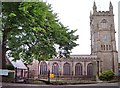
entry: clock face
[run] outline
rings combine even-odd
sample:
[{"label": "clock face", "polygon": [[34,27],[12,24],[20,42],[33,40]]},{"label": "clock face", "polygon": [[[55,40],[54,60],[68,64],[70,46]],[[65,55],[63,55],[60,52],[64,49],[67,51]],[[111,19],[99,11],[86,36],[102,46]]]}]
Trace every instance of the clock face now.
[{"label": "clock face", "polygon": [[105,34],[103,35],[102,36],[102,41],[105,43],[109,43],[110,41],[110,34]]},{"label": "clock face", "polygon": [[107,41],[108,37],[107,39],[107,35],[104,35],[103,38],[104,41]]}]

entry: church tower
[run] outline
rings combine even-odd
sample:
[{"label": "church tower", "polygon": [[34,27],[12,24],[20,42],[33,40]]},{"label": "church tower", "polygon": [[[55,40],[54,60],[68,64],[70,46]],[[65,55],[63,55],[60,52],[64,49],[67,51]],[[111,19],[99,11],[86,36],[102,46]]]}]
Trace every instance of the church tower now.
[{"label": "church tower", "polygon": [[107,70],[111,70],[117,74],[118,72],[118,53],[116,49],[115,31],[114,19],[113,8],[112,4],[110,1],[109,7],[109,11],[97,11],[97,7],[95,2],[94,1],[93,9],[93,13],[90,12],[90,27],[91,31],[90,29],[91,35],[91,54],[93,55],[97,55],[97,56],[100,60],[100,72],[103,72]]}]

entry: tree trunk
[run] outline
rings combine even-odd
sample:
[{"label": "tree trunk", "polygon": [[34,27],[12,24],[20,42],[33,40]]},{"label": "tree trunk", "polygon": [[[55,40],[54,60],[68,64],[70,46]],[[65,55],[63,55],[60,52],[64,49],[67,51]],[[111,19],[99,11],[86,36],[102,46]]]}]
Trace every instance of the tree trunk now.
[{"label": "tree trunk", "polygon": [[6,69],[6,54],[4,45],[2,45],[2,69]]},{"label": "tree trunk", "polygon": [[7,32],[5,30],[3,33],[2,46],[2,69],[6,69],[6,46],[7,36]]},{"label": "tree trunk", "polygon": [[40,65],[40,60],[38,63],[38,78],[40,78],[40,69],[39,71],[40,67],[39,69]]},{"label": "tree trunk", "polygon": [[2,69],[2,44],[0,44],[0,60],[1,58],[0,63],[0,69]]}]

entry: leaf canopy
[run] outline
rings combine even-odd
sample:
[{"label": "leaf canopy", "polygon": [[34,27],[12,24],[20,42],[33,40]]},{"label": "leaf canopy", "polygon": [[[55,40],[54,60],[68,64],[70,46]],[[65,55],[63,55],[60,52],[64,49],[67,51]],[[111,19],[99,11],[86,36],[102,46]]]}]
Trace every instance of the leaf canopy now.
[{"label": "leaf canopy", "polygon": [[46,3],[42,2],[5,2],[3,3],[2,4],[2,30],[3,34],[7,34],[6,37],[7,37],[6,42],[6,48],[8,47],[10,51],[9,54],[10,57],[14,57],[14,60],[20,59],[22,58],[26,63],[30,63],[35,59],[39,60],[39,61],[43,60],[47,60],[57,55],[56,49],[55,48],[55,44],[59,45],[59,49],[63,51],[61,51],[61,56],[68,56],[73,48],[74,47],[78,45],[74,42],[78,39],[78,35],[76,36],[73,34],[78,30],[71,30],[66,27],[58,20],[57,15],[56,13],[53,13],[52,8],[50,4],[47,5]]}]

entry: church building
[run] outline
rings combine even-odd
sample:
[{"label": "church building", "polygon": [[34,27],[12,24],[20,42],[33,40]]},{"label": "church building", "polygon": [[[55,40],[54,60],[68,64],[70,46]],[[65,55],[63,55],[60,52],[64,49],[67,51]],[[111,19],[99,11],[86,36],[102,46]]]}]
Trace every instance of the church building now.
[{"label": "church building", "polygon": [[89,55],[70,55],[70,58],[55,58],[51,59],[48,61],[43,61],[39,63],[37,62],[39,61],[35,61],[31,64],[33,65],[29,65],[29,70],[34,72],[35,77],[42,76],[47,76],[48,72],[49,69],[50,71],[50,73],[52,73],[57,76],[57,75],[66,76],[75,76],[84,77],[82,76],[92,77],[98,75],[103,72],[107,70],[111,70],[111,71],[115,72],[116,76],[118,73],[118,53],[116,49],[115,27],[114,20],[113,7],[111,2],[110,1],[109,7],[109,11],[97,11],[97,7],[95,2],[94,1],[93,10],[91,14],[90,12],[90,22],[91,44],[91,54]]}]

